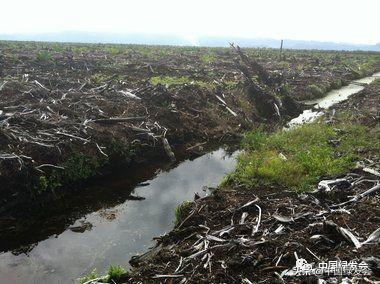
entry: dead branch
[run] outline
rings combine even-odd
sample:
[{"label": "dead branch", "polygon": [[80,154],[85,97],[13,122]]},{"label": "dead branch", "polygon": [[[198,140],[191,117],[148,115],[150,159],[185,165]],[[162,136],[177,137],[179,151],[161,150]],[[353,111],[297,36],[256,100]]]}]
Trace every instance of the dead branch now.
[{"label": "dead branch", "polygon": [[122,91],[124,90],[118,92],[120,93],[127,97],[134,99],[141,100],[141,98],[134,94],[128,91]]},{"label": "dead branch", "polygon": [[345,206],[354,203],[358,202],[365,197],[374,193],[380,190],[380,184],[377,180],[378,184],[364,192],[360,194],[355,195],[353,198],[345,202],[338,204],[332,205],[331,208],[335,208]]},{"label": "dead branch", "polygon": [[[240,58],[243,64],[235,60],[235,64],[238,70],[244,75],[245,81],[248,86],[248,93],[251,100],[255,106],[259,114],[265,118],[269,119],[274,118],[280,119],[281,115],[279,110],[282,106],[281,100],[276,96],[272,85],[268,83],[270,80],[267,73],[262,66],[255,62],[250,60],[241,50],[238,46],[236,47],[231,43],[232,48],[236,51]],[[253,80],[254,74],[257,74],[259,77],[259,81],[255,82]]]},{"label": "dead branch", "polygon": [[268,72],[264,69],[264,67],[254,60],[249,58],[244,54],[239,46],[235,46],[232,42],[230,45],[236,52],[240,57],[244,63],[252,69],[255,75],[257,75],[260,80],[263,83],[267,85],[274,86],[271,77]]},{"label": "dead branch", "polygon": [[90,141],[90,140],[77,136],[70,134],[58,131],[57,133],[56,131],[56,134],[64,136],[75,139],[82,141],[85,143],[89,143]]},{"label": "dead branch", "polygon": [[100,124],[115,124],[121,122],[129,122],[138,121],[142,121],[146,119],[146,117],[142,116],[138,116],[140,117],[130,117],[120,118],[116,117],[112,118],[100,119],[91,120],[88,122],[92,122]]},{"label": "dead branch", "polygon": [[262,214],[262,210],[261,207],[256,204],[254,205],[258,208],[259,214],[259,215],[257,219],[257,223],[255,227],[253,228],[252,233],[251,235],[254,236],[258,231],[261,221]]},{"label": "dead branch", "polygon": [[185,276],[180,274],[176,275],[175,274],[171,275],[160,275],[158,274],[152,277],[153,279],[168,278],[178,278],[183,277]]},{"label": "dead branch", "polygon": [[172,150],[170,145],[168,141],[165,137],[162,137],[162,141],[164,149],[166,153],[171,161],[175,161],[176,160],[174,152]]},{"label": "dead branch", "polygon": [[51,164],[44,164],[34,167],[39,170],[40,169],[44,167],[48,167],[53,168],[60,169],[64,170],[65,168],[65,167],[53,165]]}]

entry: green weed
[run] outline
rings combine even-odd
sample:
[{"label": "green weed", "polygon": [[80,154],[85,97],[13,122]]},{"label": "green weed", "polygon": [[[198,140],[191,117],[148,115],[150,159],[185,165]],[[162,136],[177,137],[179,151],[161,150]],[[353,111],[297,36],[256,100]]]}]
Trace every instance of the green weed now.
[{"label": "green weed", "polygon": [[155,76],[150,79],[151,84],[153,85],[157,85],[159,84],[164,85],[168,87],[172,85],[177,85],[188,84],[192,81],[187,77],[183,76],[181,77],[163,76]]},{"label": "green weed", "polygon": [[323,86],[319,86],[314,84],[312,84],[308,86],[308,91],[313,95],[316,97],[320,97],[324,95],[326,91],[326,90]]},{"label": "green weed", "polygon": [[341,87],[342,87],[343,83],[342,80],[338,79],[335,79],[330,85],[331,89],[337,89]]},{"label": "green weed", "polygon": [[42,62],[47,62],[51,61],[52,57],[52,56],[50,52],[46,50],[43,50],[36,53],[36,60]]},{"label": "green weed", "polygon": [[40,191],[44,191],[48,188],[48,184],[47,180],[45,176],[40,176],[39,179],[39,189]]},{"label": "green weed", "polygon": [[113,139],[108,147],[108,151],[111,162],[112,161],[128,162],[131,159],[136,155],[136,147],[122,141]]},{"label": "green weed", "polygon": [[188,213],[191,207],[192,202],[190,201],[184,201],[175,208],[175,219],[174,223],[175,227],[179,225],[182,219],[186,213]]},{"label": "green weed", "polygon": [[90,80],[93,84],[98,85],[102,84],[110,79],[110,76],[105,75],[101,73],[96,73],[90,76]]},{"label": "green weed", "polygon": [[125,269],[120,266],[117,265],[117,266],[110,265],[109,269],[108,270],[107,277],[109,282],[114,283],[114,282],[116,283],[125,275],[126,271]]},{"label": "green weed", "polygon": [[91,272],[83,277],[79,278],[79,284],[82,284],[95,279],[99,278],[99,276],[96,270],[97,269],[93,269]]},{"label": "green weed", "polygon": [[227,80],[222,82],[223,86],[227,89],[232,89],[236,88],[239,84],[239,83],[240,82],[236,81]]},{"label": "green weed", "polygon": [[99,162],[84,155],[80,154],[74,154],[63,163],[59,165],[65,169],[59,169],[53,170],[51,174],[44,176],[40,177],[38,183],[39,191],[46,190],[48,189],[53,191],[63,185],[72,184],[76,182],[82,181],[87,179],[94,175],[96,171],[99,167]]},{"label": "green weed", "polygon": [[210,53],[204,54],[201,58],[202,62],[210,64],[208,63],[212,63],[216,61],[216,55],[214,53],[208,52]]}]

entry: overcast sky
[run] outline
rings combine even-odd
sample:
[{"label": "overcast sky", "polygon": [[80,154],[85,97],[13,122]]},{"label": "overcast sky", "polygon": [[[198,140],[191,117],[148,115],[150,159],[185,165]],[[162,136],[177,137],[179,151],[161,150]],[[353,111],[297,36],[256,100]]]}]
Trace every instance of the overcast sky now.
[{"label": "overcast sky", "polygon": [[6,34],[17,33],[36,33],[70,31],[108,32],[123,33],[137,32],[156,34],[171,34],[180,35],[190,40],[199,36],[235,36],[253,38],[297,39],[371,44],[380,42],[380,24],[379,20],[380,0],[260,0],[190,0],[184,1],[176,0],[77,0],[6,0],[1,2],[0,33]]}]

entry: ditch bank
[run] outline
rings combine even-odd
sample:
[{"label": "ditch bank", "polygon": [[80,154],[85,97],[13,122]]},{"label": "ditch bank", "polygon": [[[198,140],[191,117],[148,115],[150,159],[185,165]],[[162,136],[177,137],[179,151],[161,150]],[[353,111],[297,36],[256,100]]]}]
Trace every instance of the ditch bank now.
[{"label": "ditch bank", "polygon": [[[173,283],[208,283],[212,282],[247,283],[262,281],[277,283],[323,282],[338,283],[342,280],[374,283],[380,279],[379,243],[380,237],[378,223],[379,209],[379,132],[380,85],[375,82],[348,100],[332,107],[316,122],[287,131],[266,135],[249,134],[244,142],[245,153],[238,160],[237,170],[226,178],[222,185],[209,196],[197,199],[183,206],[176,227],[169,233],[157,239],[157,245],[146,254],[132,258],[130,262],[133,267],[129,273],[119,275],[118,283],[162,283],[166,281]],[[304,275],[295,269],[297,259],[305,259],[312,269],[318,268],[321,263],[339,264],[342,270],[335,275],[333,270],[314,271],[314,275]],[[295,167],[294,161],[302,166]]]},{"label": "ditch bank", "polygon": [[[60,117],[58,124],[39,122],[35,116],[40,117],[41,113],[4,113],[3,128],[0,143],[4,145],[8,143],[9,153],[1,155],[1,171],[0,182],[2,183],[0,212],[4,212],[22,207],[43,206],[54,198],[72,195],[88,181],[97,176],[106,176],[117,169],[131,169],[157,163],[172,163],[174,152],[178,160],[190,153],[203,153],[202,146],[206,143],[211,144],[239,139],[240,133],[254,126],[249,112],[249,103],[242,99],[246,106],[236,113],[236,117],[226,111],[223,116],[218,114],[226,108],[215,98],[208,98],[208,92],[195,86],[183,86],[168,91],[163,85],[145,90],[145,94],[139,93],[142,99],[149,102],[141,105],[140,100],[131,99],[112,92],[102,95],[102,111],[119,101],[118,108],[124,108],[130,116],[121,118],[89,119],[79,122],[67,123]],[[66,97],[65,110],[60,103],[55,106],[61,108],[57,113],[64,113],[78,94],[72,94],[72,98]],[[39,96],[49,96],[50,101],[55,97],[45,90],[39,90]],[[47,104],[43,105],[39,102],[34,108],[52,108]],[[224,98],[225,104],[232,104],[229,98]],[[107,111],[111,117],[114,111]],[[202,106],[195,102],[205,102]]]}]

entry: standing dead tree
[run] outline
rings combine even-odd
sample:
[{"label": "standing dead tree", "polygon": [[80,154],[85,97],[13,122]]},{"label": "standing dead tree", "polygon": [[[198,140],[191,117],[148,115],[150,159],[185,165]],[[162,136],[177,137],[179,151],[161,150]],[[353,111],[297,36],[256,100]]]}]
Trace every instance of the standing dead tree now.
[{"label": "standing dead tree", "polygon": [[248,86],[248,92],[250,99],[254,104],[259,116],[268,120],[280,120],[283,114],[291,115],[300,112],[300,107],[295,101],[284,93],[283,90],[285,84],[284,79],[280,76],[271,75],[263,66],[243,53],[239,46],[235,46],[234,44],[230,44],[239,57],[239,59],[234,61],[237,68],[243,75],[247,86]]}]

